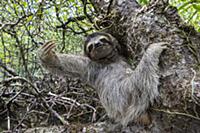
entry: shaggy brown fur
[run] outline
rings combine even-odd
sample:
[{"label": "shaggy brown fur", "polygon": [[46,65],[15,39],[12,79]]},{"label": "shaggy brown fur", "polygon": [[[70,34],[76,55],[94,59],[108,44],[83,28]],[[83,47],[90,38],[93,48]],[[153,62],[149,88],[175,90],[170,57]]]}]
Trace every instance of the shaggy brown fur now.
[{"label": "shaggy brown fur", "polygon": [[56,46],[54,42],[51,41],[46,43],[40,48],[38,52],[39,58],[43,66],[51,72],[62,76],[67,75],[73,77],[79,77],[83,81],[92,86],[98,93],[100,100],[108,115],[111,118],[125,126],[132,120],[146,124],[150,123],[149,117],[145,113],[151,103],[152,105],[154,101],[159,95],[158,88],[159,81],[158,70],[159,57],[161,53],[166,47],[166,43],[164,42],[152,44],[148,47],[141,60],[135,70],[132,70],[130,65],[118,54],[120,47],[116,39],[109,34],[105,33],[101,33],[97,32],[89,35],[86,41],[85,48],[85,53],[88,57],[76,55],[62,54],[56,53],[51,50]]}]

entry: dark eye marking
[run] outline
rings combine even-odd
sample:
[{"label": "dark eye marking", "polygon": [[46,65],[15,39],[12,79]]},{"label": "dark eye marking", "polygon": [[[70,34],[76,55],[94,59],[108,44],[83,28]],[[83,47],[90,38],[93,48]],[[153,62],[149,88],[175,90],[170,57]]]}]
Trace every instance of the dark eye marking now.
[{"label": "dark eye marking", "polygon": [[108,39],[102,38],[99,40],[104,43],[110,43],[110,41],[106,40]]},{"label": "dark eye marking", "polygon": [[88,47],[88,51],[91,52],[93,48],[93,45],[91,43]]}]

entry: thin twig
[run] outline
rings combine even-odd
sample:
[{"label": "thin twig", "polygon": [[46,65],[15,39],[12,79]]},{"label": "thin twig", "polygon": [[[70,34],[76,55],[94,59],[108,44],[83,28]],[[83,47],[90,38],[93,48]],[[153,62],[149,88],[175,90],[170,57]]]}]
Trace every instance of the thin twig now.
[{"label": "thin twig", "polygon": [[153,108],[153,110],[166,113],[173,115],[179,115],[189,117],[200,121],[200,118],[192,115],[180,112],[171,111],[162,109],[157,109]]}]

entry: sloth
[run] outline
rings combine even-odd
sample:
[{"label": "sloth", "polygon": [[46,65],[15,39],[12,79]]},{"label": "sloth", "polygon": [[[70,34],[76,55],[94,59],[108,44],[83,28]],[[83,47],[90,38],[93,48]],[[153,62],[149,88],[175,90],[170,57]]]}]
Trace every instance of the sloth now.
[{"label": "sloth", "polygon": [[111,35],[107,33],[100,32],[96,32],[89,35],[85,41],[84,52],[85,52],[85,56],[69,54],[62,54],[54,52],[53,50],[56,46],[54,42],[50,41],[44,44],[38,51],[38,56],[42,66],[52,73],[60,76],[64,76],[77,77],[87,84],[94,88],[97,92],[101,103],[105,109],[109,118],[114,119],[118,123],[125,126],[132,122],[139,123],[145,125],[149,125],[151,122],[151,118],[147,112],[148,108],[152,105],[159,95],[158,87],[159,83],[159,69],[158,65],[159,61],[159,57],[163,50],[167,48],[167,42],[162,42],[151,44],[144,53],[140,61],[134,70],[130,66],[119,53],[120,51],[120,46],[117,40]]}]

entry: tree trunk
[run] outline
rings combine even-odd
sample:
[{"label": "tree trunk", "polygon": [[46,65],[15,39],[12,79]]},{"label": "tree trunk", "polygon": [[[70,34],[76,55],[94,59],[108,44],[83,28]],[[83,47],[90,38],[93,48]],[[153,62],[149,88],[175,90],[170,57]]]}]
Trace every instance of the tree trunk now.
[{"label": "tree trunk", "polygon": [[[151,128],[146,129],[146,132],[161,132],[163,133],[168,132],[179,133],[187,132],[193,133],[200,132],[200,80],[200,34],[195,31],[194,28],[187,26],[180,18],[177,13],[176,9],[169,5],[167,0],[159,1],[152,1],[149,6],[141,8],[135,0],[110,0],[108,3],[107,0],[91,0],[99,15],[99,19],[96,23],[96,27],[110,33],[118,39],[123,48],[123,56],[133,59],[136,64],[140,60],[141,56],[145,50],[150,44],[158,42],[169,42],[169,49],[162,54],[160,66],[161,68],[161,74],[160,95],[161,99],[158,105],[154,105],[151,109],[153,120],[153,124]],[[145,130],[137,126],[133,126],[125,131],[135,132],[138,131],[142,132]]]}]

